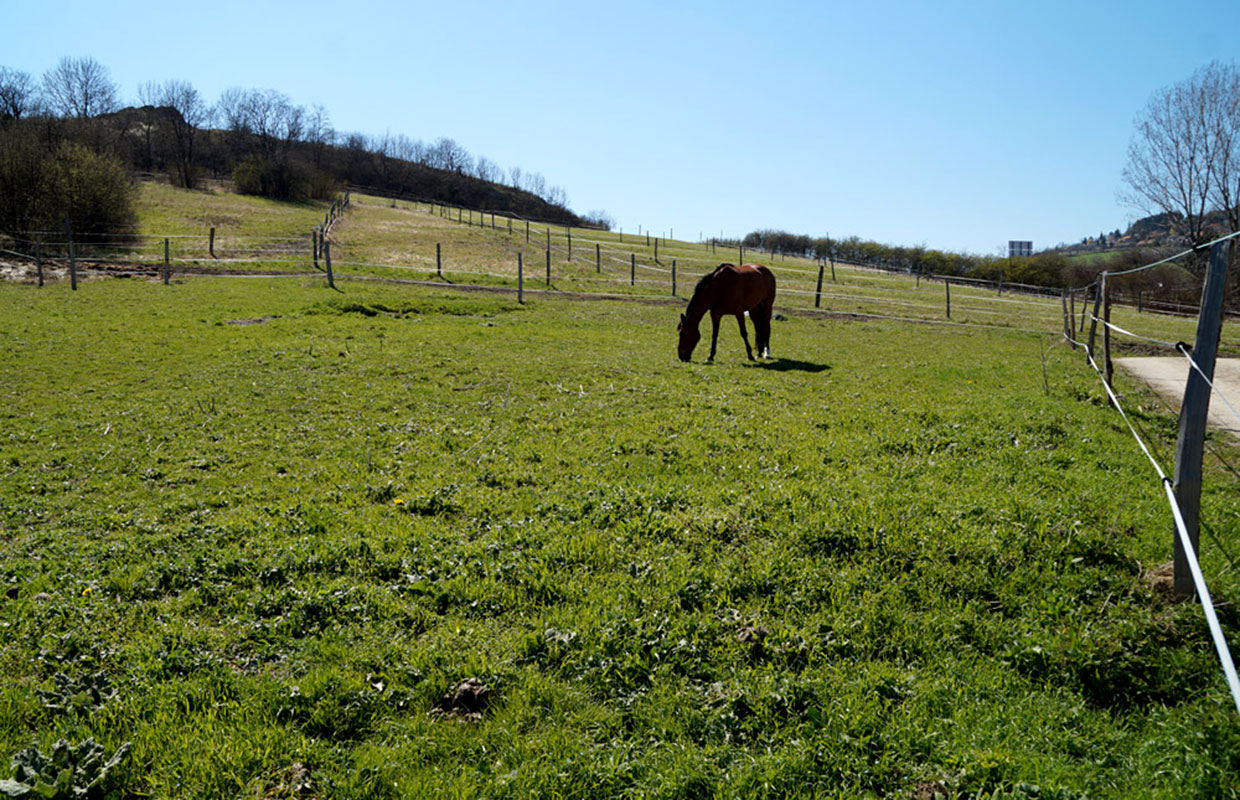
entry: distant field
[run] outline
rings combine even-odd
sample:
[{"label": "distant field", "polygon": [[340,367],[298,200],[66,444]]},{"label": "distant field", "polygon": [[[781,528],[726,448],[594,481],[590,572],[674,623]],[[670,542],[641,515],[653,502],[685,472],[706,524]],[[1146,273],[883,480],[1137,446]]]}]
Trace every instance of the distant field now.
[{"label": "distant field", "polygon": [[[93,736],[109,750],[133,742],[111,785],[128,797],[288,797],[307,778],[305,797],[931,797],[1224,797],[1240,792],[1240,732],[1197,606],[1168,604],[1141,576],[1170,557],[1170,523],[1159,483],[1082,362],[1046,332],[793,317],[775,323],[772,363],[749,365],[730,326],[715,366],[675,361],[675,309],[627,302],[572,301],[347,281],[334,293],[320,279],[185,278],[168,287],[145,281],[89,281],[78,290],[0,283],[0,531],[0,760],[29,745]],[[1240,626],[1230,520],[1239,512],[1230,444],[1214,440],[1206,487],[1205,568],[1228,631]],[[1169,462],[1175,421],[1152,395],[1120,379],[1131,416]],[[475,719],[443,700],[472,677],[490,690]],[[103,674],[117,695],[98,704],[79,689]],[[503,254],[504,238],[454,245]],[[370,252],[405,249],[400,233]]]},{"label": "distant field", "polygon": [[[846,264],[820,265],[810,260],[626,233],[564,228],[476,212],[357,194],[331,233],[334,274],[344,281],[366,279],[478,284],[516,291],[520,256],[525,288],[593,295],[616,295],[687,300],[697,279],[723,261],[758,261],[774,268],[779,284],[778,308],[887,318],[975,324],[1037,331],[1062,330],[1062,305],[1058,296],[1042,296],[954,281],[949,290],[942,280],[925,280]],[[129,247],[105,248],[101,256],[142,262],[151,274],[163,263],[164,238],[169,238],[172,268],[193,272],[230,273],[323,274],[326,259],[312,260],[310,230],[322,223],[327,203],[283,203],[219,191],[189,192],[152,181],[141,184],[141,236]],[[1189,318],[1137,313],[1126,307],[1115,307],[1115,323],[1167,341],[1191,340],[1194,322]],[[1227,353],[1240,352],[1240,337],[1224,332]],[[216,227],[216,257],[208,253],[210,227]],[[24,264],[26,280],[34,279],[33,265]],[[550,283],[547,279],[547,248],[551,251]]]},{"label": "distant field", "polygon": [[1123,249],[1112,249],[1107,251],[1088,253],[1075,254],[1068,257],[1070,261],[1092,265],[1099,264],[1103,264],[1113,259],[1122,253]]}]

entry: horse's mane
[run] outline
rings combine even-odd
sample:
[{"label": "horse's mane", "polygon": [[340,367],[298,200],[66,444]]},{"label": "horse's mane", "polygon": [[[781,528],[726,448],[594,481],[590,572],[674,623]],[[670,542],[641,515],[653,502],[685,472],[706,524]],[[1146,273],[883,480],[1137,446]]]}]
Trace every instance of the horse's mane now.
[{"label": "horse's mane", "polygon": [[698,280],[690,300],[690,306],[699,297],[702,292],[719,270],[724,267],[734,266],[725,262],[704,275]]}]

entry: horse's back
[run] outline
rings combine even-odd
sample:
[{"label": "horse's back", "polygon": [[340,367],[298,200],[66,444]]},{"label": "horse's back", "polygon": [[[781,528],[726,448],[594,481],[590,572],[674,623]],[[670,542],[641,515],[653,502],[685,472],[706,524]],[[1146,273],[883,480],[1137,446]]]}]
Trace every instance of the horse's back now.
[{"label": "horse's back", "polygon": [[764,265],[749,263],[734,268],[740,283],[743,287],[748,310],[763,304],[773,302],[776,291],[776,280],[770,269]]}]

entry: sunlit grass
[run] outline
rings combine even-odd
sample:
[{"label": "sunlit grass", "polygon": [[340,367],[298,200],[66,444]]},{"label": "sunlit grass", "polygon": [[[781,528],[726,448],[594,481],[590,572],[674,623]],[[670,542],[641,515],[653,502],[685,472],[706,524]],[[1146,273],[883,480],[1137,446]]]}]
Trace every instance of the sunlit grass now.
[{"label": "sunlit grass", "polygon": [[[675,360],[675,309],[628,302],[573,302],[353,281],[186,278],[167,287],[144,281],[87,282],[78,290],[1,284],[0,437],[0,757],[62,737],[134,744],[113,785],[137,797],[274,796],[300,766],[321,797],[670,796],[907,796],[936,787],[953,796],[1095,797],[1228,796],[1240,781],[1240,733],[1198,607],[1165,603],[1139,576],[1169,558],[1171,531],[1161,487],[1078,354],[1054,345],[1056,333],[788,316],[774,324],[774,363],[751,366],[731,325],[714,366]],[[1203,508],[1222,540],[1204,545],[1206,572],[1230,632],[1239,585],[1229,565],[1228,522],[1238,512],[1234,476],[1211,460]],[[104,671],[119,690],[117,701],[69,714],[48,709],[33,690]],[[1172,458],[1176,421],[1154,397],[1120,378],[1131,414],[1165,464]],[[496,700],[475,721],[431,712],[469,677],[492,688]],[[501,238],[474,244],[480,254],[506,246]]]}]

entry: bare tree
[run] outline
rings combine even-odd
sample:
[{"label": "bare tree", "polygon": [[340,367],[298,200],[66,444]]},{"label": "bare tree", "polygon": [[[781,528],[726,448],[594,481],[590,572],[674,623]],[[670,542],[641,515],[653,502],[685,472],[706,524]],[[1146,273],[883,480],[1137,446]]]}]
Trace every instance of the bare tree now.
[{"label": "bare tree", "polygon": [[392,148],[392,156],[400,160],[407,162],[415,162],[420,143],[411,139],[404,134],[400,134],[395,137]]},{"label": "bare tree", "polygon": [[1213,62],[1186,79],[1156,92],[1136,119],[1136,131],[1129,146],[1128,163],[1122,174],[1129,190],[1120,196],[1126,203],[1149,212],[1163,212],[1179,221],[1177,232],[1195,246],[1210,239],[1207,215],[1214,210],[1226,210],[1233,230],[1240,228],[1234,209],[1240,189],[1239,116],[1236,110],[1240,88],[1235,67]]},{"label": "bare tree", "polygon": [[155,117],[164,154],[175,170],[178,185],[188,189],[197,186],[197,170],[195,160],[195,143],[200,130],[210,125],[213,115],[213,109],[207,105],[195,88],[186,81],[170,80],[162,83],[145,83],[139,89],[139,96],[143,103],[155,107]]},{"label": "bare tree", "polygon": [[472,166],[472,158],[466,149],[454,140],[446,137],[440,137],[431,148],[430,155],[430,166],[440,169],[462,173],[466,172]]},{"label": "bare tree", "polygon": [[315,167],[321,166],[322,160],[327,147],[335,143],[336,133],[331,124],[330,117],[326,109],[321,105],[315,104],[311,108],[306,120],[306,140],[312,144]]},{"label": "bare tree", "polygon": [[37,94],[35,84],[28,73],[0,66],[0,122],[8,120],[19,120],[37,109]]},{"label": "bare tree", "polygon": [[520,167],[514,166],[509,169],[509,185],[516,189],[523,189],[524,174],[523,171]]},{"label": "bare tree", "polygon": [[475,175],[481,180],[494,183],[498,181],[503,175],[503,170],[498,167],[495,163],[486,157],[480,156],[475,163]]},{"label": "bare tree", "polygon": [[109,69],[92,58],[77,58],[63,57],[55,68],[43,75],[43,94],[52,111],[60,116],[84,119],[113,111],[118,107],[116,84],[111,80]]},{"label": "bare tree", "polygon": [[1212,110],[1211,121],[1215,130],[1215,143],[1217,154],[1211,165],[1215,207],[1223,211],[1230,231],[1240,230],[1240,72],[1234,64],[1222,65],[1213,61],[1205,70],[1212,99]]},{"label": "bare tree", "polygon": [[242,132],[249,132],[246,127],[247,119],[245,109],[246,91],[237,87],[232,87],[222,92],[216,106],[216,114],[227,130],[235,133]]},{"label": "bare tree", "polygon": [[539,173],[526,173],[523,189],[541,198],[545,198],[547,191],[547,183],[545,178]]}]

